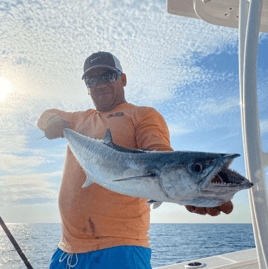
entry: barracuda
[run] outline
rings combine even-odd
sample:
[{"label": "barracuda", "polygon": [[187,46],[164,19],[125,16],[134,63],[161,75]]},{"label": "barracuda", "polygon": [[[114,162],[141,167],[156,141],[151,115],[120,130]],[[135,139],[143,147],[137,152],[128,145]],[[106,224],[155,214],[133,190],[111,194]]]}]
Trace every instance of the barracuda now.
[{"label": "barracuda", "polygon": [[153,208],[156,208],[164,202],[176,203],[182,205],[191,205],[199,207],[215,207],[231,200],[236,192],[250,188],[254,185],[244,177],[236,172],[228,168],[233,159],[240,156],[239,154],[211,153],[187,151],[176,151],[172,152],[162,151],[143,150],[124,148],[113,143],[111,133],[108,127],[104,139],[95,139],[80,134],[66,127],[63,132],[66,139],[74,155],[86,174],[86,181],[82,187],[88,187],[94,182],[112,191],[122,194],[130,196],[148,199],[148,204],[153,204]]}]

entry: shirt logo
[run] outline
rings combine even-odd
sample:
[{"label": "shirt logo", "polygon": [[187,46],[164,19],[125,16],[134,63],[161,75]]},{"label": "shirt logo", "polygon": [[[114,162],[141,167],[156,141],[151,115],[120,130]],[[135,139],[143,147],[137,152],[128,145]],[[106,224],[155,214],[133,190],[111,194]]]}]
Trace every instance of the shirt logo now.
[{"label": "shirt logo", "polygon": [[108,118],[116,117],[120,117],[124,116],[124,112],[118,112],[114,114],[109,114]]},{"label": "shirt logo", "polygon": [[96,58],[91,60],[91,62],[95,61],[97,59],[102,57],[98,57]]}]

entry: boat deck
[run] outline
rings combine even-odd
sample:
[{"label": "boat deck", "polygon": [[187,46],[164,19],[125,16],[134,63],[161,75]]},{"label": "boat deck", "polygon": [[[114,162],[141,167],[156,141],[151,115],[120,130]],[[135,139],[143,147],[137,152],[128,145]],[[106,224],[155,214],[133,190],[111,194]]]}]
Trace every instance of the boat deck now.
[{"label": "boat deck", "polygon": [[219,269],[243,269],[258,269],[258,262],[257,257],[256,248],[246,250],[220,255],[215,256],[196,260],[184,262],[176,264],[155,268],[158,269],[176,269],[195,268],[199,268],[197,267],[185,267],[188,263],[195,262],[205,263],[206,265],[207,266],[201,268],[208,269],[216,268]]}]

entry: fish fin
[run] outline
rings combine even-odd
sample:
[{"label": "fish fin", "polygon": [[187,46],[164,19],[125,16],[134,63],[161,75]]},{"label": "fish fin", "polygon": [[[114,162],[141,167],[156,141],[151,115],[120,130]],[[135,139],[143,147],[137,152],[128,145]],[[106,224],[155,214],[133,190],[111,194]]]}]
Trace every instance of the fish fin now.
[{"label": "fish fin", "polygon": [[86,180],[82,186],[82,188],[85,188],[89,186],[93,183],[94,183],[94,179],[93,181],[94,177],[93,176],[86,174]]},{"label": "fish fin", "polygon": [[133,177],[125,178],[114,180],[112,181],[120,181],[135,180],[141,180],[142,178],[155,177],[158,175],[155,173],[151,173],[146,175]]},{"label": "fish fin", "polygon": [[111,132],[109,128],[110,127],[107,127],[105,137],[101,140],[106,144],[113,143]]},{"label": "fish fin", "polygon": [[100,139],[105,145],[109,146],[109,147],[121,152],[136,153],[148,153],[146,152],[150,150],[143,150],[127,148],[120,146],[114,143],[113,142],[113,141],[110,129],[111,128],[107,127],[105,136],[103,137],[105,138]]},{"label": "fish fin", "polygon": [[159,206],[163,203],[158,201],[152,200],[150,200],[145,203],[151,205],[152,204],[153,205],[153,209],[155,209],[159,207],[161,207]]}]

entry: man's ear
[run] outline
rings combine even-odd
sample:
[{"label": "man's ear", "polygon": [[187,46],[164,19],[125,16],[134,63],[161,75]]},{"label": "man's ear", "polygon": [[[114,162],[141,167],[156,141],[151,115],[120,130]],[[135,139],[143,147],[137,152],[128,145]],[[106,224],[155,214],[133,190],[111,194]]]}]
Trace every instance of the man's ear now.
[{"label": "man's ear", "polygon": [[123,86],[126,86],[127,82],[126,74],[124,72],[121,77],[122,78]]}]

